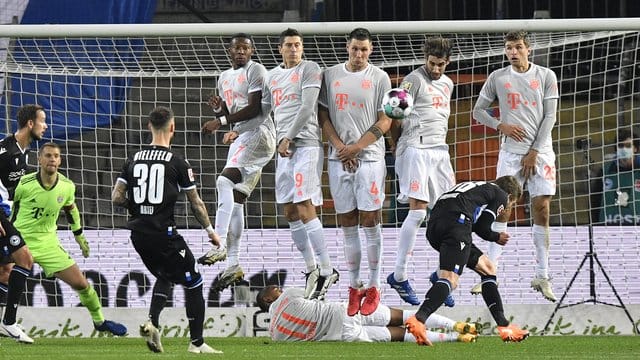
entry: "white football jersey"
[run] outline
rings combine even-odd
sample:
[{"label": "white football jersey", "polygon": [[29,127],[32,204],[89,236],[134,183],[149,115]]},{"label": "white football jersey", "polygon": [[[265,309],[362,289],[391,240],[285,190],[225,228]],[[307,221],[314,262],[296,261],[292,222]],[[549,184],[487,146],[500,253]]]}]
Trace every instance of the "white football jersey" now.
[{"label": "white football jersey", "polygon": [[404,78],[400,87],[405,89],[413,96],[414,102],[413,112],[402,120],[402,130],[398,145],[398,150],[408,145],[421,148],[437,148],[449,149],[446,140],[450,111],[450,101],[454,86],[452,80],[444,74],[437,80],[432,80],[428,74],[425,65],[413,71]]},{"label": "white football jersey", "polygon": [[338,341],[342,339],[342,333],[343,321],[346,314],[344,305],[337,303],[325,302],[317,300],[309,300],[304,298],[304,289],[293,288],[284,290],[277,300],[272,303],[269,310],[270,320],[269,330],[271,337],[274,341]]},{"label": "white football jersey", "polygon": [[[370,64],[363,70],[356,72],[348,71],[345,63],[330,67],[324,71],[322,86],[318,102],[328,109],[332,124],[344,144],[355,144],[367,130],[378,121],[378,112],[382,111],[382,100],[386,91],[391,88],[391,82],[387,73],[374,65]],[[385,149],[383,137],[361,151],[358,157],[364,161],[376,161],[384,158]],[[330,145],[329,159],[337,160],[336,150]]]},{"label": "white football jersey", "polygon": [[[504,143],[503,149],[516,154],[527,154],[537,135],[544,116],[543,101],[549,99],[559,99],[557,78],[554,72],[548,68],[530,63],[530,69],[524,73],[515,72],[511,65],[492,72],[483,86],[479,95],[492,102],[497,98],[499,102],[500,121],[506,124],[516,124],[525,128],[525,137],[523,141],[519,142],[507,137]],[[553,152],[551,135],[544,139],[540,139],[540,152]]]},{"label": "white football jersey", "polygon": [[[315,62],[304,60],[296,66],[292,68],[286,69],[282,66],[278,66],[269,71],[265,80],[262,102],[271,106],[273,111],[278,143],[283,138],[294,123],[297,115],[302,104],[301,97],[303,89],[310,87],[321,88],[321,71],[319,66]],[[296,140],[314,140],[318,142],[322,139],[317,119],[317,107],[310,117],[297,135],[292,139],[296,143],[300,142]]]},{"label": "white football jersey", "polygon": [[[250,60],[245,66],[235,69],[231,68],[221,73],[218,82],[218,89],[219,95],[223,98],[230,113],[235,113],[248,105],[248,98],[250,93],[263,90],[263,83],[268,70],[262,65]],[[261,125],[266,126],[271,131],[276,131],[269,114],[261,114],[251,119],[233,124],[233,130],[241,134],[248,130],[252,130]]]}]

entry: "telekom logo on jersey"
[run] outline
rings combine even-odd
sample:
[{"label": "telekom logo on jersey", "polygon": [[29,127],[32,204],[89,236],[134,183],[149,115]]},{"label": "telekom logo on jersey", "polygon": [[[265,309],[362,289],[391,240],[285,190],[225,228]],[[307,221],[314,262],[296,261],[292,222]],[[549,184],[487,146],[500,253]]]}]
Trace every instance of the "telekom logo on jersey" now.
[{"label": "telekom logo on jersey", "polygon": [[352,105],[351,106],[363,108],[365,103],[361,103],[351,102],[350,103],[348,94],[344,93],[337,93],[335,96],[335,102],[337,106],[337,110],[342,111],[340,110],[345,110],[348,105]]},{"label": "telekom logo on jersey", "polygon": [[272,96],[275,106],[279,106],[280,105],[286,101],[295,100],[298,98],[297,94],[283,94],[283,90],[281,88],[277,88],[272,91]]},{"label": "telekom logo on jersey", "polygon": [[510,109],[513,110],[517,109],[519,104],[526,106],[533,106],[533,107],[537,106],[537,102],[533,101],[532,102],[526,101],[523,102],[519,99],[521,99],[521,94],[519,93],[508,93],[507,96],[507,101],[510,105]]}]

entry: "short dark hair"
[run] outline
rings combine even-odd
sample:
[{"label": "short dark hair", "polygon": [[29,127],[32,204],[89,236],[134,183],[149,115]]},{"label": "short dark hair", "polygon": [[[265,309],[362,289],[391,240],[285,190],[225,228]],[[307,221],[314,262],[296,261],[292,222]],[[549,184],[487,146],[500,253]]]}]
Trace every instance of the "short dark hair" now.
[{"label": "short dark hair", "polygon": [[530,46],[530,42],[528,32],[527,32],[523,30],[514,30],[516,31],[511,31],[506,34],[504,38],[504,42],[511,41],[515,41],[522,40],[525,45],[525,46],[529,47]]},{"label": "short dark hair", "polygon": [[511,194],[514,199],[520,199],[523,191],[521,186],[517,179],[513,176],[501,176],[493,182],[500,187],[504,191],[508,194]]},{"label": "short dark hair", "polygon": [[174,116],[173,112],[170,108],[162,106],[158,106],[151,111],[149,115],[149,122],[154,129],[161,129],[165,127]]},{"label": "short dark hair", "polygon": [[275,285],[269,285],[260,290],[256,297],[256,303],[259,308],[264,312],[268,312],[271,304],[266,298],[273,289],[279,287]]},{"label": "short dark hair", "polygon": [[61,151],[61,148],[57,143],[53,142],[45,142],[40,148],[41,151],[38,153],[42,154],[44,149],[49,148],[58,149],[56,150]]},{"label": "short dark hair", "polygon": [[303,35],[297,30],[292,28],[288,28],[285,30],[280,34],[279,41],[280,44],[283,44],[284,42],[285,37],[296,36],[300,37],[301,40],[303,40]]},{"label": "short dark hair", "polygon": [[20,107],[17,112],[17,120],[19,129],[23,128],[27,126],[29,120],[35,121],[37,117],[37,111],[44,111],[44,108],[42,106],[35,104],[27,104]]},{"label": "short dark hair", "polygon": [[348,39],[350,40],[352,39],[361,40],[367,40],[371,41],[373,39],[369,30],[365,28],[354,28],[349,35]]},{"label": "short dark hair", "polygon": [[425,40],[423,47],[423,51],[426,56],[436,56],[434,57],[449,59],[453,45],[450,39],[443,38],[443,37],[438,36],[436,37],[430,37]]},{"label": "short dark hair", "polygon": [[241,33],[236,33],[232,35],[229,41],[229,45],[230,44],[234,41],[232,40],[241,39],[245,39],[249,40],[252,44],[253,46],[253,40],[252,36],[246,33],[240,32]]}]

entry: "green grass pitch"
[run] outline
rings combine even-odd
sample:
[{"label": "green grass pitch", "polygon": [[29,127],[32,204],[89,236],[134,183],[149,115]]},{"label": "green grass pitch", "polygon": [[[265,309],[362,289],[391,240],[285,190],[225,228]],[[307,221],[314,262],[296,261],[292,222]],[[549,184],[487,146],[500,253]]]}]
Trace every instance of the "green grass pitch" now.
[{"label": "green grass pitch", "polygon": [[7,338],[0,338],[0,359],[57,359],[123,360],[136,359],[192,359],[197,358],[254,359],[459,359],[463,360],[510,359],[608,359],[640,359],[640,336],[575,336],[559,337],[555,336],[531,337],[521,343],[504,343],[496,336],[481,336],[475,344],[449,343],[442,343],[432,347],[424,347],[409,343],[339,343],[335,342],[295,343],[278,343],[265,338],[207,338],[207,344],[225,352],[223,355],[209,355],[191,354],[187,352],[188,338],[163,338],[165,353],[157,354],[149,352],[141,338],[67,338],[61,339],[37,338],[34,345],[19,344]]}]

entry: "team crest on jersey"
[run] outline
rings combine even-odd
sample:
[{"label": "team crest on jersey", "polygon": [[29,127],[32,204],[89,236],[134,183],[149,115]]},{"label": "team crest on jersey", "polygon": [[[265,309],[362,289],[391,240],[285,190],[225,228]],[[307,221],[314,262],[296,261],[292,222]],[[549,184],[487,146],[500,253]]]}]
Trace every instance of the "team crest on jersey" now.
[{"label": "team crest on jersey", "polygon": [[188,170],[188,176],[190,181],[193,182],[195,181],[195,179],[193,171],[190,167]]},{"label": "team crest on jersey", "polygon": [[62,203],[64,200],[65,199],[61,196],[58,196],[56,200],[57,200],[58,203]]},{"label": "team crest on jersey", "polygon": [[497,214],[499,215],[505,212],[505,208],[504,205],[501,204],[498,208],[497,210]]},{"label": "team crest on jersey", "polygon": [[290,79],[291,82],[294,83],[298,83],[300,81],[300,77],[299,73],[295,72],[296,73],[293,73]]},{"label": "team crest on jersey", "polygon": [[529,84],[530,88],[534,90],[537,90],[540,86],[540,84],[538,80],[536,79],[532,79]]},{"label": "team crest on jersey", "polygon": [[507,82],[504,84],[504,88],[506,89],[510,89],[512,86],[513,85],[509,82]]},{"label": "team crest on jersey", "polygon": [[368,79],[366,79],[362,81],[361,85],[362,89],[366,90],[371,89],[372,85],[372,81]]},{"label": "team crest on jersey", "polygon": [[340,87],[342,85],[340,81],[338,80],[334,82],[333,87]]},{"label": "team crest on jersey", "polygon": [[410,82],[402,82],[402,84],[400,86],[401,89],[404,89],[408,91],[410,90],[413,84]]},{"label": "team crest on jersey", "polygon": [[21,239],[20,238],[18,235],[12,235],[9,240],[9,241],[12,246],[16,246],[19,245]]}]

